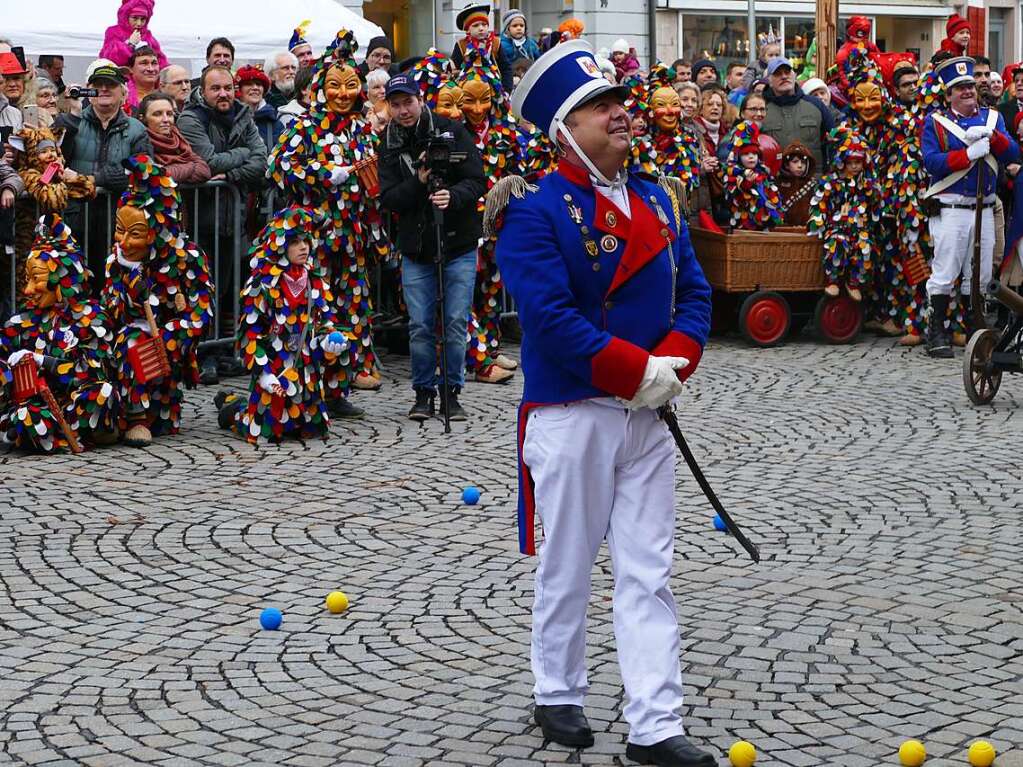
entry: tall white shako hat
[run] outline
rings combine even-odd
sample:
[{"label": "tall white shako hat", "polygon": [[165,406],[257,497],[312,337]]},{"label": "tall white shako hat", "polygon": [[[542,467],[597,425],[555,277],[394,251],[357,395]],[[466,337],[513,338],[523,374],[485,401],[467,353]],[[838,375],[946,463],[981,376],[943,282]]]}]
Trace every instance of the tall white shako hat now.
[{"label": "tall white shako hat", "polygon": [[624,100],[629,95],[627,87],[610,83],[603,75],[596,61],[592,46],[584,40],[572,40],[558,44],[536,60],[523,76],[512,94],[512,109],[515,116],[533,123],[540,130],[544,131],[557,146],[559,135],[564,137],[597,178],[610,184],[581,151],[563,122],[573,109],[604,93],[615,90]]},{"label": "tall white shako hat", "polygon": [[935,73],[944,85],[946,91],[957,85],[968,83],[975,83],[974,72],[975,60],[970,57],[954,57],[941,62],[935,69]]}]

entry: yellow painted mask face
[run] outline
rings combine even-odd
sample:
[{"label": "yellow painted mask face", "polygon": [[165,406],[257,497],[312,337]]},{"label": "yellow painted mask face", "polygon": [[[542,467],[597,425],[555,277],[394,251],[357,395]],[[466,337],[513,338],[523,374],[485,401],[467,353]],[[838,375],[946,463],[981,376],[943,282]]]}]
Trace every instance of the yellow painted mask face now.
[{"label": "yellow painted mask face", "polygon": [[462,89],[457,86],[447,86],[440,90],[437,97],[437,103],[435,113],[449,119],[459,121],[463,117],[461,106],[464,97]]},{"label": "yellow painted mask face", "polygon": [[882,113],[884,102],[880,87],[875,83],[862,83],[854,87],[852,94],[851,103],[853,108],[867,124],[874,123],[879,119]]},{"label": "yellow painted mask face", "polygon": [[361,93],[361,82],[355,70],[347,65],[333,66],[328,73],[325,80],[324,89],[328,110],[335,113],[346,114],[352,111]]},{"label": "yellow painted mask face", "polygon": [[149,251],[149,228],[144,211],[131,206],[126,206],[119,209],[116,216],[116,225],[114,239],[121,247],[121,251],[124,258],[130,261],[139,262],[145,258]]},{"label": "yellow painted mask face", "polygon": [[25,269],[27,278],[24,291],[29,304],[41,309],[49,308],[55,304],[58,297],[56,291],[48,285],[50,271],[47,265],[40,259],[36,257],[30,257],[26,263]]},{"label": "yellow painted mask face", "polygon": [[654,91],[650,101],[650,106],[654,117],[654,121],[660,130],[667,132],[673,132],[678,129],[681,110],[681,101],[677,92],[672,87],[660,87]]},{"label": "yellow painted mask face", "polygon": [[477,79],[471,79],[461,83],[463,95],[461,109],[470,125],[477,127],[483,124],[488,118],[492,110],[493,92],[489,84]]}]

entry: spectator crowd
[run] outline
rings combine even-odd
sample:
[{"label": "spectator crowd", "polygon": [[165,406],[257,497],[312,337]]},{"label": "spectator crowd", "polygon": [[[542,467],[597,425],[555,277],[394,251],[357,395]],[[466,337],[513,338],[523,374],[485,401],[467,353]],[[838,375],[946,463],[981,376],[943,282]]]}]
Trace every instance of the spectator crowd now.
[{"label": "spectator crowd", "polygon": [[[448,56],[433,49],[399,62],[390,39],[376,36],[363,51],[344,32],[324,51],[313,50],[301,26],[262,62],[239,65],[229,35],[210,39],[201,73],[168,59],[150,28],[153,0],[125,0],[82,84],[66,83],[60,47],[31,61],[14,41],[0,40],[0,207],[9,219],[3,233],[14,257],[2,260],[0,322],[26,302],[27,264],[39,215],[58,215],[86,252],[86,271],[102,276],[114,226],[112,206],[95,203],[98,193],[130,196],[132,158],[147,157],[170,184],[196,188],[194,237],[203,245],[217,240],[217,253],[207,253],[218,284],[208,286],[220,308],[234,303],[228,274],[250,275],[234,254],[259,253],[268,276],[291,257],[262,240],[269,228],[307,239],[337,304],[330,325],[345,328],[345,371],[320,375],[315,385],[339,391],[328,409],[333,416],[358,417],[362,411],[346,401],[349,389],[376,390],[382,383],[372,333],[408,321],[417,398],[411,418],[434,413],[434,296],[428,264],[441,260],[462,303],[442,312],[447,346],[456,348],[439,394],[447,416],[465,417],[456,400],[466,372],[478,383],[502,383],[514,375],[518,364],[502,350],[502,284],[490,239],[480,228],[486,190],[508,175],[534,181],[557,168],[556,136],[510,115],[510,95],[533,63],[552,47],[586,37],[577,18],[531,35],[523,12],[507,10],[494,30],[489,6],[470,5],[457,16],[463,35]],[[718,232],[801,228],[820,241],[826,294],[862,303],[868,327],[939,355],[971,329],[968,307],[950,297],[968,292],[969,270],[944,258],[950,220],[963,207],[980,205],[992,221],[981,237],[987,276],[997,267],[1011,285],[1023,279],[1017,248],[1023,210],[1017,204],[1018,140],[1023,134],[1023,63],[993,73],[988,58],[964,58],[970,32],[965,20],[952,15],[939,51],[926,63],[907,53],[881,53],[869,40],[870,20],[852,16],[834,67],[819,72],[812,54],[799,69],[784,56],[781,39],[762,35],[752,65],[683,58],[643,67],[632,44],[622,38],[596,56],[601,75],[618,86],[631,123],[632,147],[628,170],[670,178],[690,226]],[[422,151],[437,128],[454,142],[462,163],[444,185],[432,185]],[[203,383],[240,369],[234,356],[209,352],[200,359]],[[239,208],[212,215],[206,205],[214,189],[237,189]],[[226,402],[244,429],[253,428],[254,409]],[[430,241],[432,228],[450,205],[439,251]],[[291,205],[307,212],[299,225],[285,213]],[[279,412],[268,433],[281,436]],[[240,354],[251,373],[254,356]],[[288,390],[275,377],[272,391]],[[939,183],[957,173],[956,185]]]}]

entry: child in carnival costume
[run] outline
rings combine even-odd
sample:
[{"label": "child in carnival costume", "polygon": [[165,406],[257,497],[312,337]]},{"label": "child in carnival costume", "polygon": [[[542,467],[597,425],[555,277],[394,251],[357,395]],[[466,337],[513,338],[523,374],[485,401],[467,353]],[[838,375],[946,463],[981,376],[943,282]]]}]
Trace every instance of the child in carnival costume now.
[{"label": "child in carnival costume", "polygon": [[829,139],[835,148],[833,152],[835,169],[821,178],[811,204],[811,214],[808,226],[808,235],[818,237],[823,241],[823,266],[827,283],[825,293],[832,297],[838,296],[843,283],[853,301],[862,301],[861,287],[869,276],[881,240],[878,226],[882,204],[880,185],[873,174],[870,149],[856,131],[844,124],[832,129]]},{"label": "child in carnival costume", "polygon": [[[117,438],[120,399],[111,368],[111,344],[113,337],[108,317],[98,303],[88,298],[88,272],[83,265],[81,252],[66,224],[55,213],[42,216],[25,267],[24,306],[4,325],[0,338],[0,390],[13,367],[29,357],[52,394],[73,437],[87,445],[112,444]],[[69,448],[69,441],[49,403],[40,391],[23,402],[14,402],[0,391],[0,401],[9,403],[0,409],[0,433],[10,444],[23,449],[47,453]]]},{"label": "child in carnival costume", "polygon": [[[96,195],[96,185],[93,177],[77,173],[67,168],[60,146],[61,136],[55,135],[50,128],[24,126],[13,139],[16,144],[19,140],[22,148],[18,158],[18,172],[24,184],[25,192],[35,201],[35,206],[21,205],[16,207],[16,251],[22,264],[31,246],[36,216],[49,213],[62,215],[70,200],[93,200]],[[17,277],[17,289],[20,297],[25,277],[23,270]],[[56,173],[50,170],[51,165],[56,166]]]},{"label": "child in carnival costume", "polygon": [[758,127],[750,122],[740,122],[735,126],[733,146],[728,158],[725,173],[725,197],[731,214],[730,225],[735,229],[754,231],[766,231],[783,223],[779,191],[769,171],[762,161]]},{"label": "child in carnival costume", "polygon": [[[200,381],[196,347],[213,319],[213,286],[205,253],[183,233],[179,216],[181,201],[176,183],[148,155],[138,155],[123,161],[129,173],[129,185],[120,199],[116,217],[115,246],[107,262],[102,301],[114,326],[114,357],[123,405],[121,423],[125,444],[138,447],[148,446],[154,436],[178,433],[183,399],[182,385],[192,389]],[[148,302],[169,364],[170,374],[144,380],[129,351],[152,336],[144,305]]]},{"label": "child in carnival costume", "polygon": [[648,100],[648,90],[645,80],[637,74],[627,76],[622,83],[628,90],[628,96],[624,105],[630,117],[631,135],[630,157],[627,161],[627,167],[652,175],[657,173],[656,155],[651,134],[650,111]]},{"label": "child in carnival costume", "polygon": [[680,179],[688,200],[691,200],[700,184],[700,146],[698,137],[681,125],[682,104],[678,94],[672,86],[675,74],[673,69],[659,63],[652,67],[647,79],[647,97],[651,135],[657,174]]},{"label": "child in carnival costume", "polygon": [[[502,178],[512,175],[522,176],[516,125],[509,113],[508,102],[496,67],[483,48],[469,45],[457,81],[463,95],[461,106],[467,128],[481,154],[488,192]],[[473,311],[469,324],[469,342],[467,352],[467,367],[475,372],[475,381],[486,383],[502,383],[511,378],[517,362],[500,353],[501,332],[499,298],[503,285],[493,252],[497,238],[488,237],[481,243],[478,254],[478,270]],[[483,213],[485,197],[481,197],[477,208]]]},{"label": "child in carnival costume", "polygon": [[251,274],[241,293],[241,319],[237,342],[239,355],[252,375],[248,401],[222,391],[215,400],[220,410],[218,421],[222,428],[232,428],[254,445],[262,438],[276,443],[289,436],[303,440],[315,437],[327,439],[329,420],[323,398],[324,393],[322,373],[326,361],[347,363],[348,340],[336,328],[333,297],[319,263],[314,259],[316,222],[310,212],[302,208],[291,207],[278,212],[260,233],[250,252]]},{"label": "child in carnival costume", "polygon": [[379,389],[380,381],[376,356],[372,346],[370,266],[372,260],[386,255],[389,251],[378,205],[361,183],[354,167],[357,162],[375,157],[378,138],[362,112],[363,91],[353,56],[358,46],[352,33],[342,29],[317,63],[312,89],[314,95],[308,116],[295,121],[270,156],[268,175],[284,193],[288,203],[309,209],[322,223],[317,238],[320,243],[316,256],[331,285],[340,319],[354,334],[351,357],[353,370],[339,364],[329,365],[324,373],[328,411],[338,417],[362,417],[363,411],[347,402],[348,388]]}]

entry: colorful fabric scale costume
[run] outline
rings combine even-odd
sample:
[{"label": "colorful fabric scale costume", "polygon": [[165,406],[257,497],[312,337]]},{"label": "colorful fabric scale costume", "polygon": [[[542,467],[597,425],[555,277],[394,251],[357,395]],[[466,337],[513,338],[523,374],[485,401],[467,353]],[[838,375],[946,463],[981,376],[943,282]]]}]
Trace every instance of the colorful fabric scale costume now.
[{"label": "colorful fabric scale costume", "polygon": [[736,229],[759,231],[768,230],[783,223],[779,191],[769,171],[762,161],[759,140],[759,130],[755,124],[741,121],[735,128],[733,147],[728,157],[725,175],[725,197],[731,214],[730,225]]},{"label": "colorful fabric scale costume", "polygon": [[699,138],[681,124],[681,102],[671,83],[674,78],[674,70],[662,64],[658,64],[651,68],[647,85],[647,99],[653,158],[656,166],[656,174],[678,178],[682,183],[688,199],[692,199],[693,194],[700,183],[700,157]]},{"label": "colorful fabric scale costume", "polygon": [[829,136],[836,148],[834,152],[836,170],[822,177],[810,206],[811,212],[807,233],[823,240],[823,266],[829,295],[838,295],[840,285],[845,284],[852,299],[862,300],[861,287],[870,275],[881,239],[878,227],[882,206],[881,189],[871,167],[871,152],[860,136],[847,126],[837,126]]},{"label": "colorful fabric scale costume", "polygon": [[[467,129],[474,138],[482,158],[488,191],[501,179],[507,176],[523,174],[519,153],[517,131],[514,120],[509,115],[507,99],[497,67],[487,54],[487,49],[469,42],[457,83],[463,92],[461,108]],[[478,271],[473,310],[469,325],[469,341],[467,351],[467,367],[476,373],[476,381],[500,383],[510,377],[507,370],[495,369],[500,353],[501,332],[500,323],[500,296],[503,286],[494,253],[496,238],[490,237],[483,240],[478,252]],[[481,214],[484,209],[484,198],[480,198],[478,207]],[[505,358],[501,362],[516,366]]]},{"label": "colorful fabric scale costume", "polygon": [[328,365],[324,375],[329,405],[346,396],[355,375],[379,381],[376,356],[373,348],[371,320],[373,312],[369,271],[372,261],[389,253],[380,211],[368,185],[363,182],[355,164],[375,158],[377,138],[370,123],[363,117],[361,84],[353,57],[358,47],[353,34],[343,29],[318,61],[313,87],[315,95],[308,116],[294,122],[270,157],[268,175],[285,192],[288,203],[308,209],[322,222],[316,238],[321,242],[316,256],[331,285],[340,319],[354,335],[350,366],[339,364]]},{"label": "colorful fabric scale costume", "polygon": [[[88,299],[88,276],[78,247],[65,223],[54,214],[41,217],[38,233],[27,258],[26,302],[19,313],[10,318],[0,333],[0,372],[0,402],[8,403],[0,409],[0,433],[19,448],[47,453],[80,445],[105,444],[116,440],[120,398],[111,374],[111,342],[113,336],[108,318],[98,303]],[[26,390],[18,383],[27,371],[14,375],[14,369],[30,366],[42,385]],[[2,391],[8,370],[13,380],[10,392]]]},{"label": "colorful fabric scale costume", "polygon": [[147,155],[139,155],[124,161],[129,173],[129,186],[119,201],[113,254],[107,260],[103,302],[115,327],[114,353],[124,410],[122,420],[126,445],[147,446],[154,435],[175,434],[179,429],[183,397],[182,384],[192,389],[198,382],[197,346],[213,318],[213,287],[206,256],[198,246],[187,240],[179,219],[180,197],[176,183]]},{"label": "colorful fabric scale costume", "polygon": [[241,293],[241,322],[237,341],[239,355],[253,376],[247,403],[239,402],[220,418],[222,426],[232,426],[252,444],[262,439],[278,442],[285,437],[308,438],[328,436],[329,417],[324,402],[323,371],[325,362],[348,364],[346,338],[341,354],[328,354],[324,349],[324,340],[335,331],[336,322],[333,297],[321,267],[310,255],[314,250],[316,225],[311,214],[302,208],[293,207],[278,212],[262,231],[250,252],[251,274]]}]

